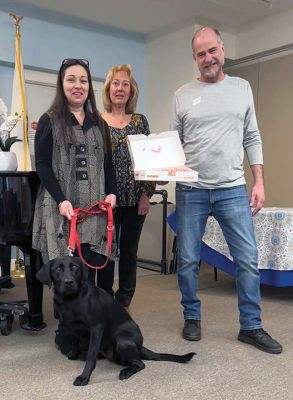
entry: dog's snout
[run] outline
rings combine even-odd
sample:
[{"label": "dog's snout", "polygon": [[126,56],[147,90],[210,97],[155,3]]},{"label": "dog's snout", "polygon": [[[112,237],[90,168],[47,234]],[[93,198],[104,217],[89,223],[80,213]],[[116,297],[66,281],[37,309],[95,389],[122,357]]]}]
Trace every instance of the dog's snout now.
[{"label": "dog's snout", "polygon": [[73,279],[64,279],[64,283],[66,286],[70,286],[73,285],[74,281]]}]

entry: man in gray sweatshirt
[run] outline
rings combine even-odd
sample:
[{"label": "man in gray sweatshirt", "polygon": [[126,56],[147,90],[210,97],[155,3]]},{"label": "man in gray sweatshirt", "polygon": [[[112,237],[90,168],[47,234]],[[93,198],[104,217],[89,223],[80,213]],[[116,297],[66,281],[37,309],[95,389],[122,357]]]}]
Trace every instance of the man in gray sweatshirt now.
[{"label": "man in gray sweatshirt", "polygon": [[[197,296],[199,264],[201,243],[208,217],[212,214],[219,223],[227,242],[237,270],[236,277],[240,325],[239,340],[252,345],[264,351],[276,354],[282,352],[282,346],[262,328],[260,313],[260,284],[257,251],[252,217],[262,208],[265,198],[263,172],[262,142],[257,125],[252,92],[248,82],[240,78],[227,76],[223,71],[224,57],[224,46],[220,34],[216,29],[205,27],[196,32],[192,41],[193,56],[201,75],[196,81],[186,84],[176,91],[173,102],[173,129],[178,130],[186,158],[186,165],[199,173],[198,182],[178,182],[176,188],[176,214],[178,257],[178,281],[182,297],[181,303],[184,310],[184,320],[183,337],[187,340],[201,340],[201,303]],[[246,152],[254,179],[254,185],[249,199],[246,189],[243,166],[244,151]]]}]

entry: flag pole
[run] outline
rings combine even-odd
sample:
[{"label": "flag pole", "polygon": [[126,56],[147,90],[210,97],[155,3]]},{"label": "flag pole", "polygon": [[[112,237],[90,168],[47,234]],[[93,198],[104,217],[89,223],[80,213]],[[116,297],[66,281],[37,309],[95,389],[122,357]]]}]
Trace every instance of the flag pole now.
[{"label": "flag pole", "polygon": [[20,22],[23,18],[23,16],[17,16],[17,15],[13,13],[9,13],[9,14],[12,18],[15,24],[16,30],[17,35],[19,32],[20,34]]},{"label": "flag pole", "polygon": [[23,167],[24,171],[28,171],[28,156],[29,152],[28,137],[28,124],[26,104],[25,98],[24,85],[23,87],[24,81],[23,70],[21,57],[21,53],[20,38],[21,38],[20,31],[20,22],[23,18],[23,16],[18,16],[13,13],[9,14],[14,22],[15,26],[16,34],[16,50],[15,67],[17,71],[17,75],[20,92],[21,102],[23,117],[23,142],[24,150]]},{"label": "flag pole", "polygon": [[[22,75],[20,66],[21,62],[20,57],[20,22],[23,18],[23,16],[17,16],[16,14],[10,13],[9,15],[11,16],[14,22],[16,31],[16,40],[18,44],[18,55],[16,61],[18,68],[18,72],[19,70],[18,76],[19,82],[22,82]],[[25,103],[25,98],[23,89],[22,84],[20,85],[21,89],[22,106],[23,110],[24,126],[24,150],[25,148],[24,155],[25,153],[24,160],[24,166],[25,172],[27,169],[26,148],[27,142],[27,115]],[[15,278],[24,278],[25,276],[24,271],[21,267],[19,253],[19,249],[20,248],[16,247],[16,253],[15,270],[11,271],[11,275]]]}]

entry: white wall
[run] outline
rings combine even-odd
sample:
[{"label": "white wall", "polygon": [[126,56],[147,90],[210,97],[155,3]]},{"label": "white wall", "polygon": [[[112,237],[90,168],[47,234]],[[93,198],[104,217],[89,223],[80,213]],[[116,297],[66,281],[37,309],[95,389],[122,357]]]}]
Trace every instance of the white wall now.
[{"label": "white wall", "polygon": [[147,40],[145,49],[146,67],[145,78],[146,76],[145,93],[145,109],[150,122],[152,132],[158,132],[169,129],[170,125],[170,120],[171,102],[174,91],[183,84],[193,79],[193,63],[191,49],[191,40],[194,30],[194,25],[192,24],[173,32],[148,40]]},{"label": "white wall", "polygon": [[[135,78],[138,82],[140,92],[138,110],[143,111],[144,88],[145,46],[141,39],[113,31],[97,32],[53,23],[26,17],[21,21],[21,42],[23,63],[32,67],[58,70],[63,59],[72,57],[89,59],[90,69],[93,77],[104,79],[109,68],[117,64],[128,63],[132,64]],[[9,63],[14,63],[15,51],[15,29],[14,24],[9,14],[0,11],[0,62]],[[8,66],[0,65],[0,97],[10,106],[13,69]]]},{"label": "white wall", "polygon": [[[194,76],[194,63],[192,58],[191,41],[194,31],[194,23],[173,32],[154,38],[147,40],[145,51],[146,62],[145,83],[145,111],[150,124],[151,133],[157,133],[171,129],[170,128],[171,104],[173,95],[177,88],[187,82],[192,80]],[[175,202],[174,184],[169,184],[159,189],[164,189],[168,190],[168,198],[170,202]]]},{"label": "white wall", "polygon": [[236,41],[236,58],[239,58],[258,53],[263,51],[268,50],[285,45],[292,44],[293,42],[293,8],[291,9],[273,16],[265,18],[252,24],[244,26],[238,31]]}]

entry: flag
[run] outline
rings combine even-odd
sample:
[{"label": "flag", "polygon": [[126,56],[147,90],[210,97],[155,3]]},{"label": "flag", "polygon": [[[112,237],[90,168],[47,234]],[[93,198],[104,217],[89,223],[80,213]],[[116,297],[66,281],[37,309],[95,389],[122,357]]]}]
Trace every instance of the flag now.
[{"label": "flag", "polygon": [[22,141],[14,143],[11,149],[16,155],[18,163],[18,171],[32,171],[31,162],[29,150],[28,135],[27,111],[25,97],[25,90],[24,73],[21,54],[20,37],[19,29],[16,29],[15,50],[15,68],[13,81],[13,85],[11,109],[11,115],[15,115],[15,113],[22,116],[20,120],[11,132],[11,136],[16,136]]}]

